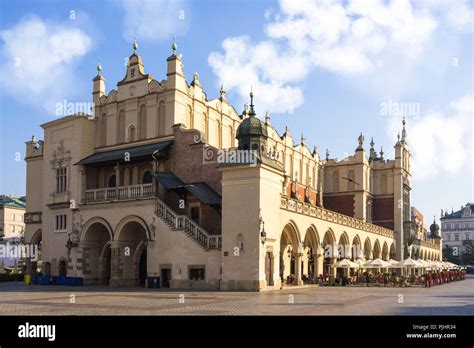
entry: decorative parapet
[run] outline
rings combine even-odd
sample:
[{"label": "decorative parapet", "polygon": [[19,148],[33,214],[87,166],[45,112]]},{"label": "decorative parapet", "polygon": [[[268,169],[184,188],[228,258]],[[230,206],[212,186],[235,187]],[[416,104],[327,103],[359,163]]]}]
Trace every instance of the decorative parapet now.
[{"label": "decorative parapet", "polygon": [[439,250],[439,245],[438,245],[435,243],[429,241],[421,240],[420,241],[420,246],[423,247],[432,249]]},{"label": "decorative parapet", "polygon": [[29,212],[24,214],[24,222],[25,224],[40,223],[42,222],[42,212]]},{"label": "decorative parapet", "polygon": [[358,219],[319,207],[292,199],[282,194],[280,207],[283,209],[310,216],[326,221],[340,224],[346,226],[387,237],[394,238],[394,231],[383,227],[368,223]]}]

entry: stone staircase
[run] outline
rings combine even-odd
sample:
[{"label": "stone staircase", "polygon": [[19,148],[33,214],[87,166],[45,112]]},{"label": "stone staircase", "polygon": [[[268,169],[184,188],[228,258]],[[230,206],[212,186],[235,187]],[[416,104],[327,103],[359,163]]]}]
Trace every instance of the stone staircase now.
[{"label": "stone staircase", "polygon": [[167,224],[173,231],[181,231],[198,244],[202,248],[205,250],[220,250],[222,245],[221,235],[211,235],[192,220],[184,215],[179,215],[176,213],[159,198],[155,197],[156,203],[155,215]]}]

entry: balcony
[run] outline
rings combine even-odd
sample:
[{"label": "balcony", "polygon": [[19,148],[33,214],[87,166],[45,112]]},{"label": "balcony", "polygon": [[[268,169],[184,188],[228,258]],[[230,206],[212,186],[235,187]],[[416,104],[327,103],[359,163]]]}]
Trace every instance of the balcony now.
[{"label": "balcony", "polygon": [[140,199],[154,197],[153,183],[148,183],[146,184],[135,185],[116,187],[112,187],[106,188],[85,190],[85,195],[84,199],[85,203],[97,202],[114,201],[119,201]]}]

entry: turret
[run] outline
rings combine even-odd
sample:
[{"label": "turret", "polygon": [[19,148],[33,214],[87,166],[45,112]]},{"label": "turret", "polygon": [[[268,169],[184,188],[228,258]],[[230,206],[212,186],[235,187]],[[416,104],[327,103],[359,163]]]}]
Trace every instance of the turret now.
[{"label": "turret", "polygon": [[105,93],[105,80],[101,72],[102,68],[99,60],[98,64],[96,68],[97,70],[97,74],[95,78],[94,76],[93,83],[93,102],[95,106],[99,106],[100,104],[100,99]]}]

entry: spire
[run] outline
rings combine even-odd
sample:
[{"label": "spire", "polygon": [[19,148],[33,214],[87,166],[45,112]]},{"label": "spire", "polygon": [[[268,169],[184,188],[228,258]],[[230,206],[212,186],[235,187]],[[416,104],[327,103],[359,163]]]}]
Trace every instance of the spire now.
[{"label": "spire", "polygon": [[397,136],[397,141],[396,145],[400,145],[400,134],[398,131]]},{"label": "spire", "polygon": [[407,144],[407,134],[406,130],[405,125],[406,124],[405,117],[403,117],[402,126],[403,124],[402,134],[401,143],[403,144]]},{"label": "spire", "polygon": [[220,97],[221,101],[225,99],[226,91],[224,89],[223,84],[221,84],[220,91]]},{"label": "spire", "polygon": [[303,132],[301,135],[301,144],[304,145],[305,145],[305,138]]},{"label": "spire", "polygon": [[268,110],[265,114],[265,123],[266,125],[270,125],[270,116],[268,112]]},{"label": "spire", "polygon": [[98,59],[98,64],[96,68],[98,73],[98,74],[96,75],[101,76],[101,72],[102,68],[100,63],[100,59]]},{"label": "spire", "polygon": [[361,132],[358,138],[358,143],[359,145],[356,150],[357,151],[363,150],[363,146],[365,139],[362,133],[363,132]]},{"label": "spire", "polygon": [[330,160],[329,159],[330,154],[328,149],[326,149],[326,160]]},{"label": "spire", "polygon": [[376,153],[376,152],[374,148],[375,143],[374,142],[373,138],[372,136],[370,144],[371,148],[370,149],[370,153],[369,157],[371,160],[375,160],[377,156]]},{"label": "spire", "polygon": [[312,155],[315,156],[313,155],[317,154],[318,150],[317,152],[317,148],[316,145],[314,145]]},{"label": "spire", "polygon": [[136,51],[138,48],[137,38],[135,36],[133,46],[134,53],[136,53]]},{"label": "spire", "polygon": [[252,86],[251,85],[251,90],[249,96],[250,94],[250,107],[249,116],[255,116],[256,114],[254,109],[253,98],[254,97],[253,92]]},{"label": "spire", "polygon": [[176,55],[177,47],[176,41],[176,37],[174,36],[173,35],[173,40],[172,47],[173,55]]},{"label": "spire", "polygon": [[383,160],[384,160],[384,154],[383,149],[381,146],[380,155],[380,159]]}]

